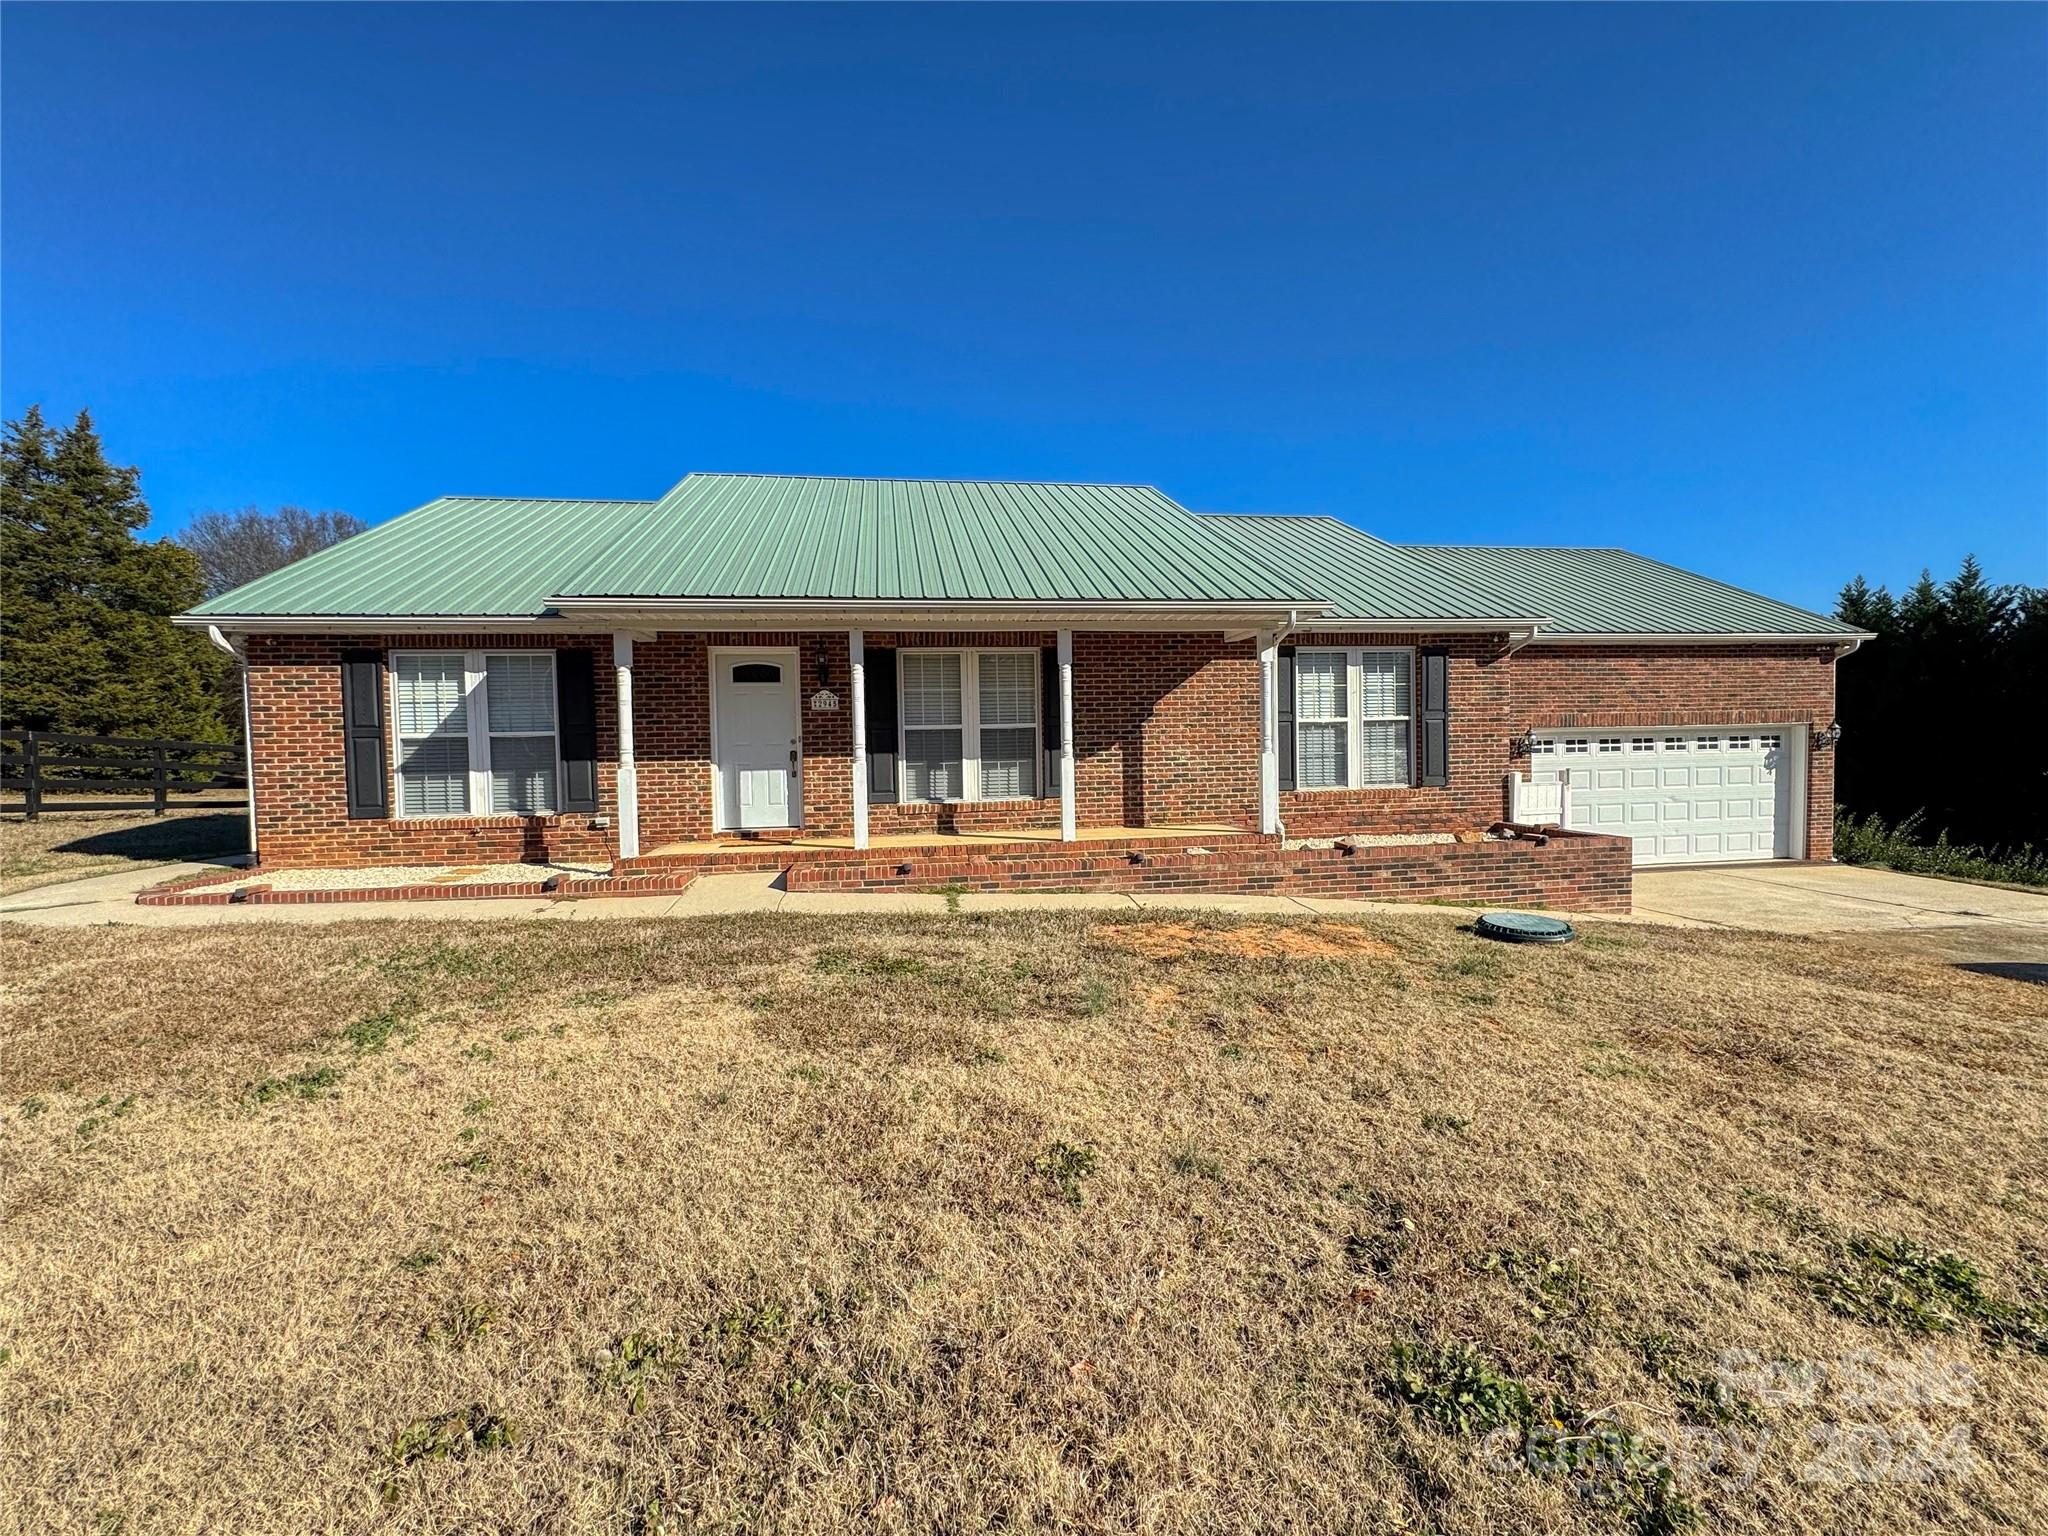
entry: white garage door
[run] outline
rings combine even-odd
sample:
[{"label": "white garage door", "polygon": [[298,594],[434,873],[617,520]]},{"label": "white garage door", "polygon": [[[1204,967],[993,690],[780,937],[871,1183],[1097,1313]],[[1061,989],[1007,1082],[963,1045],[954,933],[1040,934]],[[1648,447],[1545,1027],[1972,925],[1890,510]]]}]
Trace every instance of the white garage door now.
[{"label": "white garage door", "polygon": [[1563,781],[1569,788],[1565,824],[1570,828],[1634,838],[1636,865],[1749,861],[1803,856],[1804,728],[1783,727],[1666,727],[1539,733],[1534,737],[1531,780],[1539,783]]}]

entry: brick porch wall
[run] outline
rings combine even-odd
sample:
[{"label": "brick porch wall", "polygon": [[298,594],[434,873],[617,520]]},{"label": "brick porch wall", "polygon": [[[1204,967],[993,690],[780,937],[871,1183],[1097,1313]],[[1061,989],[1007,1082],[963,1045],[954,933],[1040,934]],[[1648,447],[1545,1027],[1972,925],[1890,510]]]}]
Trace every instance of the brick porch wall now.
[{"label": "brick porch wall", "polygon": [[[1530,645],[1509,658],[1513,700],[1509,738],[1526,730],[1677,725],[1805,725],[1818,732],[1835,719],[1835,662],[1832,648],[1810,646]],[[1832,858],[1834,752],[1809,749],[1806,792],[1806,858],[1821,860]],[[1528,771],[1525,761],[1503,763],[1499,771]]]},{"label": "brick porch wall", "polygon": [[1542,846],[1532,841],[1357,848],[1285,849],[1269,842],[1227,844],[1203,855],[1177,851],[982,854],[968,851],[873,853],[791,863],[786,878],[791,891],[960,890],[993,892],[1059,890],[1285,894],[1401,901],[1444,900],[1483,905],[1537,906],[1577,912],[1628,912],[1631,900],[1631,844],[1625,839],[1577,833],[1555,833]]},{"label": "brick porch wall", "polygon": [[1229,643],[1219,634],[1076,633],[1074,692],[1077,819],[1085,826],[1204,822],[1256,825],[1259,745],[1259,685],[1256,646],[1252,641]]}]

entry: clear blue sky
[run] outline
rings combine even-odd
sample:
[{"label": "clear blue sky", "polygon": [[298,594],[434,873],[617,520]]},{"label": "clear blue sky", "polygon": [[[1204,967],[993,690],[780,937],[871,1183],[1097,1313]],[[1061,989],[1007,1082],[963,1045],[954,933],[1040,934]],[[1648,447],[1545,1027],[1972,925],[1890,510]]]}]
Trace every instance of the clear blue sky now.
[{"label": "clear blue sky", "polygon": [[1994,579],[2048,583],[2048,12],[2039,7],[876,8],[7,6],[4,15],[4,410],[93,408],[114,455],[140,465],[162,530],[210,507],[293,502],[383,519],[442,492],[652,497],[689,469],[1147,481],[1196,509],[1333,512],[1393,539],[1618,544],[1816,606],[1858,569],[1896,586],[1976,550]]}]

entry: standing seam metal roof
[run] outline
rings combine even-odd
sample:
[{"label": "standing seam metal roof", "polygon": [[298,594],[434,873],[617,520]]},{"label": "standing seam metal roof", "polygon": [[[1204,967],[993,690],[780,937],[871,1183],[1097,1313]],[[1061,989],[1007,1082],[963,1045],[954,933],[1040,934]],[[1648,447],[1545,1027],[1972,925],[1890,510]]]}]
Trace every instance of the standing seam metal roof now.
[{"label": "standing seam metal roof", "polygon": [[1333,618],[1360,621],[1550,618],[1544,634],[1857,634],[1831,619],[1621,550],[1389,544],[1335,518],[1191,513],[1149,486],[692,474],[658,501],[444,497],[198,606],[194,617],[355,618],[538,617],[559,597],[854,601],[1334,604]]},{"label": "standing seam metal roof", "polygon": [[1544,635],[1717,634],[1859,635],[1852,625],[1617,548],[1411,545],[1401,547],[1458,579],[1488,592],[1498,603],[1535,604],[1554,621],[1543,630]]},{"label": "standing seam metal roof", "polygon": [[648,501],[443,497],[200,605],[195,615],[358,616],[430,617],[534,615],[544,611],[564,571],[595,540],[609,540],[653,504]]},{"label": "standing seam metal roof", "polygon": [[1354,526],[1326,516],[1201,513],[1201,519],[1246,552],[1320,591],[1335,607],[1317,621],[1446,620],[1544,617],[1546,608],[1502,603],[1500,598],[1454,576],[1400,546],[1391,545]]},{"label": "standing seam metal roof", "polygon": [[883,480],[700,474],[687,477],[564,583],[558,595],[577,598],[889,600],[907,601],[1309,602],[1315,591],[1243,553],[1153,487],[981,481]]}]

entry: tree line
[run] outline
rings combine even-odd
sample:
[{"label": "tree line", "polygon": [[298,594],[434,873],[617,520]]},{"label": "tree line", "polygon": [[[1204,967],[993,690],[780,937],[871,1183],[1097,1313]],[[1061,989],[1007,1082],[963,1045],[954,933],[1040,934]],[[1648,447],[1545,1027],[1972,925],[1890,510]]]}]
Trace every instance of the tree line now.
[{"label": "tree line", "polygon": [[363,529],[362,521],[345,513],[288,508],[205,513],[175,539],[144,539],[150,515],[137,468],[111,463],[87,411],[61,429],[46,422],[39,406],[31,406],[0,435],[0,726],[89,734],[227,742],[238,739],[241,726],[238,665],[201,632],[174,628],[169,616]]},{"label": "tree line", "polygon": [[2048,696],[2048,588],[1989,584],[1973,556],[1947,582],[1937,583],[1928,572],[1896,599],[1883,585],[1872,589],[1860,574],[1842,588],[1836,617],[1876,636],[1838,666],[1838,716],[1843,728],[1836,768],[1836,799],[1848,814],[1898,823],[1918,813],[1921,841],[1946,832],[1952,842],[1993,846],[2048,845],[2048,731],[2042,719]]}]

